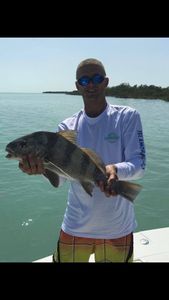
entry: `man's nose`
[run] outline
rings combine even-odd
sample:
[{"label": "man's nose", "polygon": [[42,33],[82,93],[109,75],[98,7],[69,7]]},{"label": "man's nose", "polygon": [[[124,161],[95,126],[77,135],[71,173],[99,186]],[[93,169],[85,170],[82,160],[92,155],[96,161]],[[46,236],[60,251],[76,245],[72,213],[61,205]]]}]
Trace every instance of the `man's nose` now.
[{"label": "man's nose", "polygon": [[88,84],[88,87],[93,87],[94,85],[94,84],[92,80],[90,80]]}]

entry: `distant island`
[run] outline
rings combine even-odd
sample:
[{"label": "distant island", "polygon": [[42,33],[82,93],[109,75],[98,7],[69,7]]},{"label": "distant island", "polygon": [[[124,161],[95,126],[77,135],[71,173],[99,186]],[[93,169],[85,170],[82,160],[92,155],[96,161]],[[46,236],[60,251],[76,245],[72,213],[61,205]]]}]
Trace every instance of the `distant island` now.
[{"label": "distant island", "polygon": [[[144,85],[136,86],[138,85],[131,86],[127,83],[122,83],[122,84],[112,87],[107,87],[106,90],[106,96],[109,96],[121,98],[150,99],[159,99],[167,101],[169,101],[169,87],[165,88],[160,87],[153,85]],[[74,95],[80,95],[78,91],[74,90],[75,91],[46,91],[42,93],[50,93]]]}]

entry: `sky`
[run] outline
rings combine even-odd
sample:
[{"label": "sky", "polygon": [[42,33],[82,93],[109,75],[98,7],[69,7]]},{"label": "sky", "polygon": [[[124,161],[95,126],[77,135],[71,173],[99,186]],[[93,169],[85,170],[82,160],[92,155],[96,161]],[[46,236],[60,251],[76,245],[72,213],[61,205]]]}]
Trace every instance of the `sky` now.
[{"label": "sky", "polygon": [[169,87],[169,38],[134,38],[120,38],[116,37],[104,38],[95,37],[83,38],[40,38],[36,37],[30,38],[24,38],[0,38],[0,92],[21,92],[40,93],[44,91],[71,91],[76,89],[75,84],[75,76],[77,65],[83,60],[87,58],[95,58],[100,60],[104,64],[107,75],[109,78],[109,87],[115,86],[124,83],[128,83],[132,86],[136,84],[139,85],[143,84],[165,87]]}]

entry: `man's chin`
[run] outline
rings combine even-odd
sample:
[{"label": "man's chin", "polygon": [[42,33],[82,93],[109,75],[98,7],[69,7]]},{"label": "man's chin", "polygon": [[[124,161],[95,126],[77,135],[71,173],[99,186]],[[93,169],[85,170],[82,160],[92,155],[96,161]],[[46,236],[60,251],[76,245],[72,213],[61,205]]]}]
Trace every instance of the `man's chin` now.
[{"label": "man's chin", "polygon": [[96,92],[86,92],[85,94],[86,98],[88,98],[93,99],[91,98],[96,99],[98,95],[97,94]]}]

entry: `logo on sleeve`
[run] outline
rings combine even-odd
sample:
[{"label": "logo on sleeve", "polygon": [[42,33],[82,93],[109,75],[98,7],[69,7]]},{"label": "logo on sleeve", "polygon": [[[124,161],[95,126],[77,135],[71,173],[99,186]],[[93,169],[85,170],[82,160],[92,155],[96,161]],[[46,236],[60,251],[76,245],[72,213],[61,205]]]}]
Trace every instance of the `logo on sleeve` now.
[{"label": "logo on sleeve", "polygon": [[137,131],[138,137],[140,148],[140,153],[142,160],[142,169],[145,169],[146,162],[145,149],[143,137],[143,133],[142,130],[139,130]]}]

